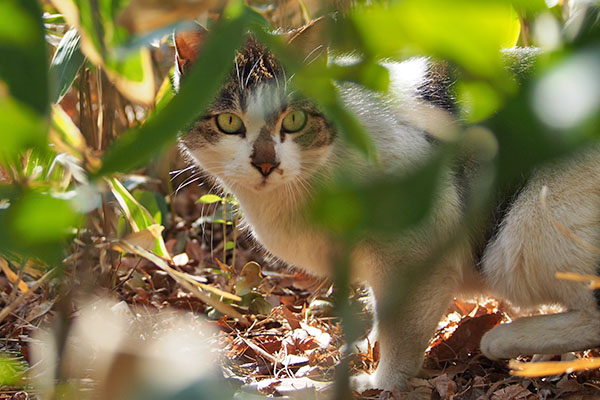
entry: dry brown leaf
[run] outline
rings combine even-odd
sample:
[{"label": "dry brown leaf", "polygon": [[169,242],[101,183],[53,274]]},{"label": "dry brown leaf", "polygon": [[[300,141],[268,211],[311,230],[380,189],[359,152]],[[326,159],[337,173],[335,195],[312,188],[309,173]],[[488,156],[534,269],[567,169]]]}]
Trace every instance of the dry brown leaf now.
[{"label": "dry brown leaf", "polygon": [[541,377],[584,370],[600,368],[600,358],[589,358],[563,362],[559,361],[553,362],[537,362],[533,363],[527,362],[520,362],[512,359],[509,363],[510,372],[512,375],[524,377]]},{"label": "dry brown leaf", "polygon": [[437,392],[442,399],[448,399],[455,394],[456,394],[457,386],[455,382],[449,378],[445,373],[429,381],[434,387]]},{"label": "dry brown leaf", "polygon": [[288,322],[292,330],[298,329],[301,327],[299,319],[286,307],[288,306],[282,305],[284,306],[279,307],[279,309],[284,317]]},{"label": "dry brown leaf", "polygon": [[229,305],[204,293],[201,289],[205,289],[221,296],[235,299],[238,301],[242,300],[239,297],[210,286],[198,282],[192,277],[176,270],[170,267],[167,261],[144,249],[132,243],[121,240],[120,245],[123,249],[130,253],[138,255],[150,261],[166,272],[177,282],[205,303],[210,305],[218,311],[237,319],[244,325],[249,325],[248,320],[241,314]]},{"label": "dry brown leaf", "polygon": [[162,225],[154,224],[144,229],[139,231],[133,232],[121,240],[114,242],[111,247],[115,250],[123,252],[127,251],[119,244],[123,241],[128,243],[133,244],[144,249],[148,251],[152,251],[156,244],[156,239],[161,236],[162,231],[165,229]]},{"label": "dry brown leaf", "polygon": [[260,265],[254,261],[250,261],[242,267],[241,275],[235,286],[236,294],[241,296],[245,295],[249,293],[255,288],[259,286],[263,278]]},{"label": "dry brown leaf", "polygon": [[222,262],[217,258],[215,258],[215,260],[220,269],[224,271],[224,272],[231,273],[233,272],[233,269],[229,266],[226,264]]},{"label": "dry brown leaf", "polygon": [[454,332],[448,339],[444,340],[437,344],[430,350],[429,357],[438,360],[444,360],[453,359],[462,353],[476,351],[479,347],[481,337],[489,330],[501,322],[503,316],[499,313],[485,314],[479,317],[474,318],[468,317],[463,318]]},{"label": "dry brown leaf", "polygon": [[117,19],[117,24],[124,26],[130,33],[142,33],[156,30],[182,20],[192,20],[198,18],[204,13],[220,10],[223,6],[224,2],[217,0],[171,0],[167,1],[161,0],[132,0],[123,10]]},{"label": "dry brown leaf", "polygon": [[26,283],[15,273],[11,270],[7,262],[4,258],[0,257],[0,266],[6,276],[10,282],[17,285],[19,289],[23,294],[30,290]]},{"label": "dry brown leaf", "polygon": [[491,400],[523,400],[528,398],[533,395],[529,390],[525,389],[522,385],[518,384],[514,384],[504,388],[496,391],[491,395]]}]

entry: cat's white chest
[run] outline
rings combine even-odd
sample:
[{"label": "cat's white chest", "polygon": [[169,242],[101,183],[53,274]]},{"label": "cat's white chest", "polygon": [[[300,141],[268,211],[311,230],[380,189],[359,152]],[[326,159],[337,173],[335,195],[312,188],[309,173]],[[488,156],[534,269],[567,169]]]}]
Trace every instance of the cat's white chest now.
[{"label": "cat's white chest", "polygon": [[293,266],[298,267],[318,276],[329,276],[331,268],[331,247],[326,235],[309,224],[300,217],[300,208],[292,209],[286,207],[283,200],[274,193],[269,196],[249,196],[239,195],[241,208],[245,219],[250,226],[256,239],[271,253],[285,262]]}]

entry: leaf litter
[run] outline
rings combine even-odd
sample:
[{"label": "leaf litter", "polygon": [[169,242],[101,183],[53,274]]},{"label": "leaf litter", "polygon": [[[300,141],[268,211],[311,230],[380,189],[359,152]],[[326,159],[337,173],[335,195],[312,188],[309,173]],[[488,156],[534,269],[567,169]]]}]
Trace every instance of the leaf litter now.
[{"label": "leaf litter", "polygon": [[[124,239],[135,239],[128,235],[117,242],[107,243],[110,269],[101,274],[99,245],[96,256],[97,274],[105,277],[101,286],[131,307],[140,306],[165,312],[171,308],[207,315],[219,332],[214,338],[219,348],[222,371],[238,392],[274,397],[322,399],[331,397],[336,366],[342,357],[349,357],[352,373],[374,371],[379,357],[377,343],[369,343],[366,352],[354,352],[346,356],[341,352],[344,342],[340,321],[336,318],[331,296],[335,290],[331,284],[296,271],[284,269],[269,257],[245,234],[239,234],[236,243],[236,265],[230,265],[232,250],[227,251],[225,260],[220,259],[226,241],[232,238],[233,225],[224,231],[219,223],[194,224],[201,217],[197,200],[206,192],[203,187],[191,185],[179,192],[171,204],[177,218],[167,222],[164,236],[165,248],[176,261],[152,262],[152,257],[139,257],[149,251]],[[476,302],[455,301],[442,321],[427,353],[422,377],[409,379],[407,392],[371,390],[354,396],[358,399],[478,399],[502,400],[515,399],[585,399],[600,396],[600,376],[596,369],[538,378],[520,378],[512,375],[506,362],[489,360],[479,353],[479,340],[485,332],[508,318],[505,305],[490,299],[482,299]],[[1,322],[2,351],[23,360],[29,360],[28,349],[32,335],[40,326],[49,324],[56,316],[56,293],[45,282],[49,278],[22,274],[30,289],[10,298],[16,277],[0,277],[0,300],[8,311]],[[574,362],[596,367],[590,359],[599,353],[593,350],[579,354]],[[528,363],[529,358],[522,358],[520,364],[510,364],[514,369],[543,367],[541,363]],[[352,301],[360,304],[366,293],[360,288],[353,288]],[[76,264],[84,258],[83,247],[75,247],[71,262]],[[20,388],[4,388],[0,398],[12,399]],[[199,287],[210,301],[201,301],[192,289]],[[369,320],[368,313],[363,309],[362,319]],[[233,310],[227,317],[219,311]],[[210,206],[203,211],[210,214]]]}]

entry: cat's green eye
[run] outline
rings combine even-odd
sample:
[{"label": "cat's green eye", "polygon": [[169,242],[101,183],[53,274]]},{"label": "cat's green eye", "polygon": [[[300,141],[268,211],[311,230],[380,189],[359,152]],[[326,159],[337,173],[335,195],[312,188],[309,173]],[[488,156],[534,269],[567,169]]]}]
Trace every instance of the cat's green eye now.
[{"label": "cat's green eye", "polygon": [[223,132],[227,134],[234,134],[241,133],[244,127],[243,123],[240,117],[232,113],[225,113],[217,115],[216,120],[217,125],[219,129]]},{"label": "cat's green eye", "polygon": [[306,112],[302,110],[292,110],[285,116],[282,122],[282,126],[284,131],[288,133],[294,133],[299,131],[303,129],[307,122],[308,118]]}]

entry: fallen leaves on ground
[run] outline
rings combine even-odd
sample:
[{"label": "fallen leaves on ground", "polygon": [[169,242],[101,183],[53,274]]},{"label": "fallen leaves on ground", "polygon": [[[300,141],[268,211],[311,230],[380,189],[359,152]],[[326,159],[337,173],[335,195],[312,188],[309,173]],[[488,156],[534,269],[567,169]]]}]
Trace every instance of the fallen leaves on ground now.
[{"label": "fallen leaves on ground", "polygon": [[[196,280],[203,287],[215,288],[205,292],[245,317],[246,323],[221,314],[178,284],[170,274],[147,259],[131,253],[109,250],[102,246],[102,238],[90,236],[74,247],[69,271],[76,291],[108,294],[130,305],[166,312],[173,309],[207,315],[219,332],[216,336],[224,375],[241,392],[259,395],[300,399],[323,399],[331,397],[336,366],[344,356],[341,352],[344,341],[340,322],[335,315],[332,298],[335,288],[329,283],[296,271],[286,269],[265,255],[247,235],[236,236],[235,265],[231,265],[233,250],[223,249],[234,236],[232,226],[211,222],[210,213],[223,214],[218,205],[199,206],[195,203],[205,192],[203,188],[189,185],[172,200],[171,208],[176,217],[167,223],[164,237],[166,248],[173,260],[169,265],[177,275]],[[506,319],[502,305],[493,300],[484,299],[474,302],[455,301],[442,321],[426,355],[423,376],[408,380],[408,392],[372,390],[355,395],[355,399],[472,399],[476,400],[585,399],[600,396],[600,374],[595,370],[538,378],[521,378],[510,375],[506,362],[488,360],[479,353],[479,341],[484,333]],[[0,325],[2,352],[22,361],[29,361],[28,346],[37,327],[51,324],[58,312],[57,292],[47,285],[39,288],[13,310]],[[369,343],[367,352],[348,355],[353,373],[374,371],[379,358],[378,343]],[[5,307],[15,300],[14,276],[0,275],[0,304]],[[0,389],[0,399],[16,399],[28,394],[17,387]],[[23,281],[32,288],[41,275],[33,276],[23,271]],[[365,294],[361,288],[353,288],[352,301],[360,304]],[[580,362],[594,356],[594,351],[579,354]],[[369,321],[366,310],[358,317]],[[73,309],[70,318],[77,318],[77,311]]]}]

